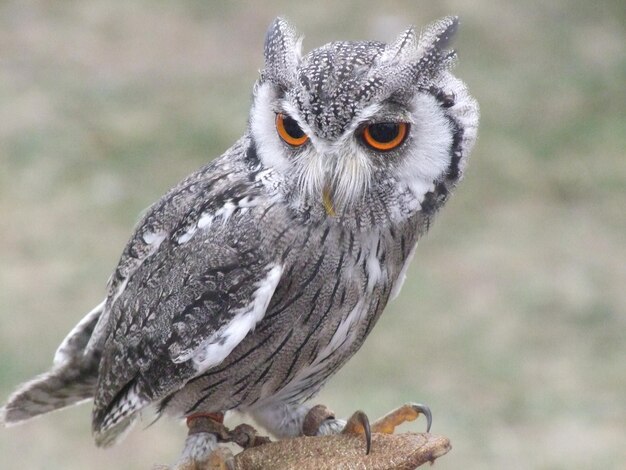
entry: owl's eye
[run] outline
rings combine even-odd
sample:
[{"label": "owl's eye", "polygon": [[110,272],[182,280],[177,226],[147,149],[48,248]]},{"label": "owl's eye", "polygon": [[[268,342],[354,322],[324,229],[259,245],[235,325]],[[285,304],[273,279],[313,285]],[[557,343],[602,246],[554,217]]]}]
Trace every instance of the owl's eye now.
[{"label": "owl's eye", "polygon": [[395,149],[403,143],[408,133],[410,127],[408,123],[398,122],[381,122],[379,123],[372,123],[366,126],[363,131],[362,138],[365,143],[374,150],[383,151],[387,151]]},{"label": "owl's eye", "polygon": [[308,137],[301,128],[297,122],[297,121],[290,117],[279,112],[276,116],[276,128],[279,135],[284,142],[294,147],[299,147],[303,145],[308,141]]}]

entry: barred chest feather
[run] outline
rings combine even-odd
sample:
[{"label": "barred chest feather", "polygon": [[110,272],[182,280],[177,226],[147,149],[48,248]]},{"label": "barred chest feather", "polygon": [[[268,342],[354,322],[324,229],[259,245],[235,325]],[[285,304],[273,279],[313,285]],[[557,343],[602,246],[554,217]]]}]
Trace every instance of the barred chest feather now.
[{"label": "barred chest feather", "polygon": [[345,232],[336,227],[326,227],[321,233],[320,239],[312,242],[320,248],[310,254],[314,267],[319,266],[318,273],[312,270],[304,281],[314,298],[293,308],[302,312],[293,326],[301,334],[305,334],[310,337],[301,343],[304,347],[292,359],[293,365],[290,379],[276,386],[270,382],[263,387],[260,404],[265,405],[267,401],[297,402],[308,399],[318,392],[326,380],[344,364],[360,347],[372,329],[393,293],[398,290],[403,279],[405,266],[415,244],[415,234],[399,233],[393,229],[375,230],[364,233]]},{"label": "barred chest feather", "polygon": [[[323,224],[309,226],[307,231],[298,230],[295,235],[285,232],[284,239],[276,241],[286,255],[282,261],[282,277],[263,318],[220,365],[195,378],[168,401],[168,407],[184,413],[230,409],[252,409],[278,402],[299,403],[314,396],[330,376],[340,368],[359,348],[372,329],[390,298],[399,288],[404,276],[404,271],[417,240],[416,220],[406,226],[358,232],[346,229],[336,221],[329,219]],[[233,366],[239,371],[235,377],[232,373]]]}]

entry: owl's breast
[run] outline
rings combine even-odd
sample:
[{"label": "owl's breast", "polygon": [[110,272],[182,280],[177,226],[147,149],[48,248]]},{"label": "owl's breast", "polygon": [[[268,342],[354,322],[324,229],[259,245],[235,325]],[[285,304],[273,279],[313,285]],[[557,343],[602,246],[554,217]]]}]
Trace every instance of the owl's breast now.
[{"label": "owl's breast", "polygon": [[283,235],[275,240],[275,249],[284,255],[282,259],[282,276],[263,318],[220,365],[187,385],[183,404],[196,403],[198,396],[204,397],[202,404],[210,411],[222,409],[252,409],[278,402],[300,403],[316,394],[332,374],[339,370],[359,348],[371,331],[387,303],[406,258],[414,244],[412,237],[399,230],[364,234],[346,230],[336,224],[321,224],[317,226],[295,227],[293,231],[273,228]]},{"label": "owl's breast", "polygon": [[264,384],[260,401],[262,405],[274,400],[299,402],[313,396],[330,376],[340,368],[361,346],[387,304],[406,257],[402,252],[402,245],[407,245],[409,240],[401,241],[394,231],[375,231],[365,234],[344,231],[339,227],[328,225],[309,233],[297,243],[280,287],[277,290],[260,329],[267,328],[283,330],[282,337],[288,338],[274,358],[275,364],[273,378]]}]

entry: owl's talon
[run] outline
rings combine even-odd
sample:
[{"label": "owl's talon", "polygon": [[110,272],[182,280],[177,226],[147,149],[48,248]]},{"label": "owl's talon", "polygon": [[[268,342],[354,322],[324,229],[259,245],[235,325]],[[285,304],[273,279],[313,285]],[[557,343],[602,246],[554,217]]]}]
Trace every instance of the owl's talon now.
[{"label": "owl's talon", "polygon": [[230,432],[224,425],[222,421],[223,419],[223,414],[201,413],[187,416],[188,435],[203,433],[209,433],[215,435],[217,440],[223,442],[228,441],[230,437]]},{"label": "owl's talon", "polygon": [[372,431],[370,425],[369,420],[367,416],[363,411],[359,410],[354,413],[348,420],[341,434],[364,434],[366,441],[366,455],[369,455],[371,448],[371,444],[372,440],[371,433]]},{"label": "owl's talon", "polygon": [[261,436],[257,435],[257,431],[251,426],[245,423],[237,426],[229,433],[229,437],[227,442],[232,442],[238,445],[244,449],[255,447],[270,442],[269,438],[265,436]]},{"label": "owl's talon", "polygon": [[372,432],[391,434],[394,432],[396,427],[406,422],[413,421],[421,414],[425,416],[427,420],[427,427],[426,432],[429,432],[432,424],[432,414],[428,406],[415,403],[407,403],[380,418],[372,424]]},{"label": "owl's talon", "polygon": [[412,406],[416,412],[420,412],[421,413],[426,417],[427,421],[427,425],[426,432],[430,432],[431,427],[432,423],[432,413],[429,407],[425,405],[419,404],[412,404]]},{"label": "owl's talon", "polygon": [[324,405],[316,405],[307,412],[304,418],[302,426],[302,434],[306,436],[315,436],[319,434],[320,427],[326,420],[335,419],[335,414]]}]

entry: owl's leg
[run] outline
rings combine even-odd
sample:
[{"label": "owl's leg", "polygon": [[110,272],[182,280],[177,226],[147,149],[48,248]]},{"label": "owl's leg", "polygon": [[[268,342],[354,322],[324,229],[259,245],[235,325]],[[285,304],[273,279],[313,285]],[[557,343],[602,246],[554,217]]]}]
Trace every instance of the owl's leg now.
[{"label": "owl's leg", "polygon": [[247,410],[260,425],[279,438],[296,437],[303,435],[303,425],[304,419],[311,408],[304,405],[297,405],[279,402],[251,410]]},{"label": "owl's leg", "polygon": [[219,413],[211,414],[198,414],[187,418],[188,434],[183,451],[178,461],[172,468],[175,470],[192,470],[198,468],[202,465],[208,465],[208,468],[224,469],[225,470],[229,468],[229,461],[232,460],[232,453],[227,449],[221,449],[218,445],[218,440],[225,431],[222,423],[223,419],[223,414]]},{"label": "owl's leg", "polygon": [[256,431],[252,426],[245,424],[238,425],[231,431],[223,425],[223,413],[198,413],[187,417],[187,423],[189,430],[182,455],[172,470],[197,470],[201,468],[220,470],[230,470],[234,465],[234,458],[232,452],[227,447],[220,447],[217,443],[234,443],[245,449],[258,446],[270,442],[269,438],[257,435]]}]

